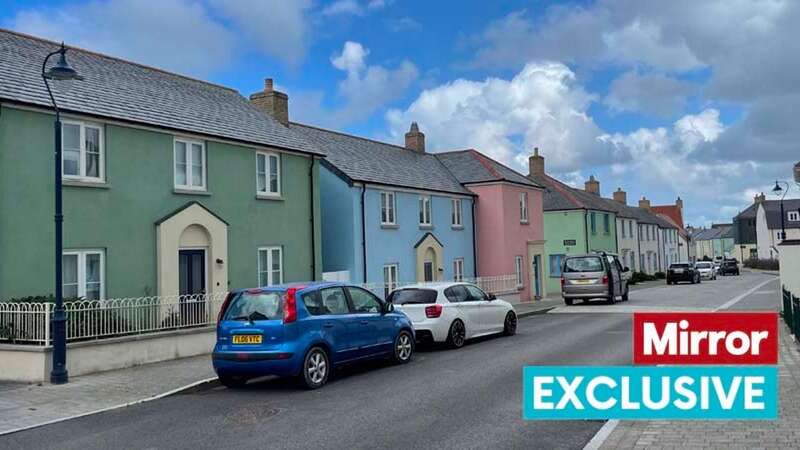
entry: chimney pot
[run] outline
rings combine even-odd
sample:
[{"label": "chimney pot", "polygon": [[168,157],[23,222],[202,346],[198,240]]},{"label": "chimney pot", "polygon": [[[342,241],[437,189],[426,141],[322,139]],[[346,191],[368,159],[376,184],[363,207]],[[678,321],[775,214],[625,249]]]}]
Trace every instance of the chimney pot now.
[{"label": "chimney pot", "polygon": [[641,208],[649,211],[651,207],[650,200],[646,199],[646,198],[644,195],[640,201],[639,199],[639,207]]},{"label": "chimney pot", "polygon": [[764,202],[766,199],[765,195],[763,192],[759,194],[758,193],[755,197],[754,195],[754,203],[758,204]]},{"label": "chimney pot", "polygon": [[600,196],[600,182],[595,179],[594,175],[590,175],[589,180],[585,182],[585,191]]},{"label": "chimney pot", "polygon": [[538,147],[535,146],[533,155],[529,157],[529,175],[543,177],[545,174],[545,158],[539,155]]},{"label": "chimney pot", "polygon": [[266,113],[284,125],[289,126],[288,96],[285,93],[274,90],[273,78],[265,78],[264,87],[264,91],[255,93],[250,96],[250,101],[253,106]]},{"label": "chimney pot", "polygon": [[425,137],[424,133],[420,132],[417,122],[412,122],[409,131],[405,135],[405,147],[412,150],[422,153],[425,153]]},{"label": "chimney pot", "polygon": [[617,192],[616,190],[613,194],[613,199],[618,202],[622,204],[627,204],[627,193],[620,188],[622,187],[618,187]]}]

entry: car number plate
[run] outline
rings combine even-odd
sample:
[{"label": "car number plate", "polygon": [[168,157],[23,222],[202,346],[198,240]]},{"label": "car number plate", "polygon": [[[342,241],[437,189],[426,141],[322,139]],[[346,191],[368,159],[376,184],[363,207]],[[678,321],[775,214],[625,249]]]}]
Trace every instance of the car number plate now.
[{"label": "car number plate", "polygon": [[683,273],[683,269],[674,269],[674,273]]},{"label": "car number plate", "polygon": [[233,335],[233,344],[262,344],[262,335]]},{"label": "car number plate", "polygon": [[578,279],[573,281],[576,284],[589,284],[593,282],[593,280],[589,279]]}]

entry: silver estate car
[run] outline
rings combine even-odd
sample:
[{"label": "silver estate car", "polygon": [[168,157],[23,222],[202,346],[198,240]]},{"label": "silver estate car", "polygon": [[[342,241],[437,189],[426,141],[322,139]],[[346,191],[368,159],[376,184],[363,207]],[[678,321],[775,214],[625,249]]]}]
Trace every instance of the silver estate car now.
[{"label": "silver estate car", "polygon": [[596,298],[603,298],[610,304],[614,303],[618,297],[623,301],[628,301],[630,272],[629,268],[623,267],[616,255],[607,253],[590,253],[590,254],[567,256],[562,263],[562,274],[561,278],[562,296],[566,305],[572,305],[574,300],[578,299],[586,301]]}]

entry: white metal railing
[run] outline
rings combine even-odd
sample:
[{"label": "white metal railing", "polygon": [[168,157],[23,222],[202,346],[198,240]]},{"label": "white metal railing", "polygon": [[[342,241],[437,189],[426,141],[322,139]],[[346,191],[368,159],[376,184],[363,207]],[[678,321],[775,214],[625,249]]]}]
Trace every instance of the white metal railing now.
[{"label": "white metal railing", "polygon": [[[465,278],[460,281],[472,283],[476,285],[486,292],[498,295],[518,292],[517,279],[516,275],[506,275],[485,277],[469,278]],[[398,288],[411,285],[424,285],[433,283],[405,282],[401,282],[395,283],[390,286],[385,283],[378,282],[376,283],[362,283],[360,286],[370,291],[384,300],[386,292]],[[453,281],[440,281],[434,283],[452,282]]]},{"label": "white metal railing", "polygon": [[[226,293],[200,294],[201,295],[124,298],[117,299],[69,301],[64,304],[67,316],[66,333],[68,342],[149,333],[170,330],[214,325]],[[52,303],[0,303],[0,342],[42,345],[49,345],[51,337],[51,320],[54,307]]]}]

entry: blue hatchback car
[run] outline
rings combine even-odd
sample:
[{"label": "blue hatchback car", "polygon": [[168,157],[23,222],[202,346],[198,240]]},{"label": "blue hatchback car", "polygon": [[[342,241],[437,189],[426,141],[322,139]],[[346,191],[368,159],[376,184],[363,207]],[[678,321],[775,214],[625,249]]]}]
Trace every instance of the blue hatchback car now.
[{"label": "blue hatchback car", "polygon": [[235,291],[229,294],[221,308],[217,328],[217,340],[212,356],[214,368],[221,382],[228,387],[242,386],[248,379],[266,375],[295,376],[308,388],[317,389],[325,384],[333,367],[345,363],[373,358],[389,358],[400,364],[410,362],[414,349],[415,337],[413,327],[408,317],[366,290],[359,287],[340,283],[319,282],[308,284],[285,285]]}]

